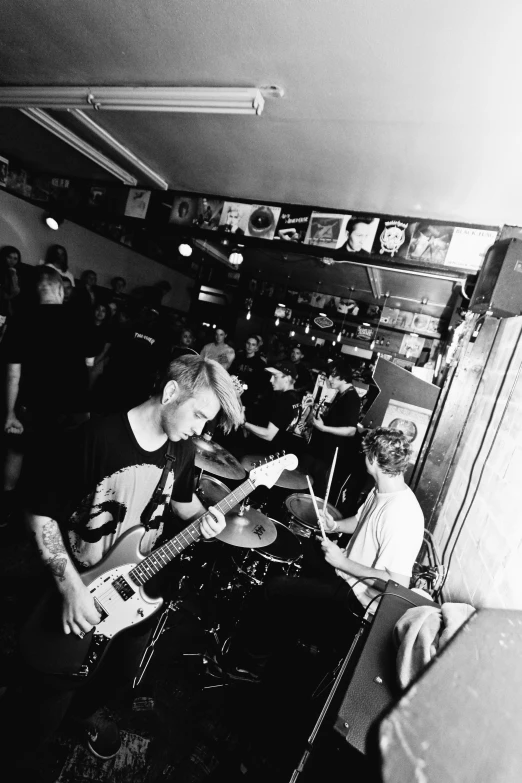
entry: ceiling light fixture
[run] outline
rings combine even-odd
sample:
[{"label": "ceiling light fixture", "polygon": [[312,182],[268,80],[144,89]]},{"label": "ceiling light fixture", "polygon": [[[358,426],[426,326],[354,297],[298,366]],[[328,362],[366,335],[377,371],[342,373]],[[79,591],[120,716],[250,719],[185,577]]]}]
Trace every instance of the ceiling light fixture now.
[{"label": "ceiling light fixture", "polygon": [[31,119],[84,155],[127,185],[133,186],[137,185],[137,179],[127,172],[98,150],[82,139],[45,112],[35,108],[24,108],[20,110]]},{"label": "ceiling light fixture", "polygon": [[101,86],[97,87],[75,86],[67,87],[40,86],[36,87],[0,87],[0,106],[15,108],[31,108],[62,110],[70,109],[170,112],[246,114],[261,115],[264,105],[264,99],[260,90],[254,87],[114,87]]},{"label": "ceiling light fixture", "polygon": [[191,245],[188,242],[184,241],[179,244],[178,249],[179,254],[184,257],[189,257],[192,255],[193,249]]},{"label": "ceiling light fixture", "polygon": [[169,186],[167,181],[154,171],[139,158],[129,149],[122,144],[113,136],[95,122],[81,110],[72,109],[68,112],[85,127],[135,168],[155,185],[162,190],[167,190]]},{"label": "ceiling light fixture", "polygon": [[51,210],[45,217],[45,222],[48,227],[52,230],[58,230],[60,226],[64,221],[63,215],[59,213],[55,210]]},{"label": "ceiling light fixture", "polygon": [[232,265],[237,266],[241,265],[243,262],[243,256],[241,252],[236,249],[231,252],[229,256],[229,260]]}]

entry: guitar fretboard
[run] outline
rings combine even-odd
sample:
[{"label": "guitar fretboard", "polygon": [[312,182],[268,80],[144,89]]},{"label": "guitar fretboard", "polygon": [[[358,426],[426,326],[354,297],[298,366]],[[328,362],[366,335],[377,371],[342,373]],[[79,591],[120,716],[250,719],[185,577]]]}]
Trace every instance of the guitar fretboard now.
[{"label": "guitar fretboard", "polygon": [[[203,517],[199,517],[181,532],[157,549],[129,572],[130,578],[138,585],[144,584],[185,549],[201,537],[200,524]],[[256,485],[248,479],[218,503],[213,505],[224,514],[228,512],[252,492]]]}]

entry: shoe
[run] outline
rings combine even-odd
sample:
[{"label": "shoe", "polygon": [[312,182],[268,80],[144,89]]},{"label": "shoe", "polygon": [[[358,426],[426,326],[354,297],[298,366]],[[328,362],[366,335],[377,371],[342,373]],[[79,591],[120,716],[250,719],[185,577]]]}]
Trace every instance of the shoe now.
[{"label": "shoe", "polygon": [[121,737],[116,723],[112,720],[108,712],[105,708],[101,708],[88,718],[82,721],[85,728],[87,737],[86,742],[88,748],[93,755],[102,760],[107,760],[116,756],[121,746]]}]

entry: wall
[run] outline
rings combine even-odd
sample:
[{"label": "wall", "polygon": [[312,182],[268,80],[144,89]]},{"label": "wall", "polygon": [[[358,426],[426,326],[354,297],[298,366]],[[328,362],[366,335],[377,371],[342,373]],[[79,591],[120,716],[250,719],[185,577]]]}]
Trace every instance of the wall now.
[{"label": "wall", "polygon": [[44,258],[47,248],[54,243],[62,244],[67,248],[70,268],[75,277],[79,277],[84,270],[91,269],[97,273],[99,285],[107,287],[114,276],[123,276],[127,282],[127,293],[138,287],[151,285],[160,280],[167,280],[173,288],[163,300],[163,305],[187,312],[190,304],[190,291],[194,284],[192,279],[139,254],[127,247],[114,242],[66,220],[57,232],[49,230],[42,219],[46,211],[12,195],[0,190],[0,245],[15,245],[21,252],[23,262],[34,265]]},{"label": "wall", "polygon": [[522,498],[520,491],[522,476],[522,317],[503,319],[498,329],[489,359],[484,369],[456,455],[455,465],[434,530],[435,540],[449,569],[444,596],[446,600],[470,602],[477,607],[492,607],[522,609],[522,590],[520,584],[522,568]]}]

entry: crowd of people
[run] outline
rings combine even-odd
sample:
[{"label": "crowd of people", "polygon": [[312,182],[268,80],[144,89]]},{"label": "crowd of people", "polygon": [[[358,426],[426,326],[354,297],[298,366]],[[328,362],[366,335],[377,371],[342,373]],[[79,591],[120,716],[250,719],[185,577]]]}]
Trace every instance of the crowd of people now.
[{"label": "crowd of people", "polygon": [[[270,580],[256,596],[255,626],[239,627],[228,675],[250,682],[257,682],[283,628],[289,629],[297,607],[314,606],[318,618],[345,627],[334,612],[362,616],[389,577],[407,586],[416,554],[422,542],[422,512],[403,478],[412,452],[407,437],[397,430],[379,429],[363,435],[360,425],[361,400],[353,384],[353,369],[344,358],[336,358],[317,373],[299,344],[285,345],[275,337],[263,341],[261,334],[248,334],[243,347],[233,346],[225,325],[216,325],[210,342],[203,332],[165,319],[160,305],[166,285],[155,285],[133,304],[125,295],[125,280],[115,277],[109,291],[98,288],[96,274],[88,269],[77,282],[69,273],[66,249],[54,245],[41,266],[25,267],[15,247],[0,250],[1,351],[5,368],[4,464],[0,519],[4,526],[20,525],[21,512],[54,585],[52,595],[60,597],[55,624],[59,638],[86,639],[105,617],[103,602],[94,598],[83,576],[112,553],[134,526],[142,525],[141,553],[148,556],[167,534],[164,511],[171,507],[179,528],[192,523],[190,537],[211,539],[223,531],[227,521],[214,505],[207,509],[195,491],[195,444],[191,437],[208,433],[236,457],[265,455],[283,449],[298,456],[300,470],[313,478],[317,496],[324,496],[333,458],[337,457],[330,498],[344,515],[336,523],[326,511],[322,519],[329,533],[341,532],[353,535],[345,548],[323,540],[320,574],[304,569],[310,578]],[[59,657],[49,653],[50,669],[43,667],[48,634],[38,639],[39,621],[30,626],[32,662],[24,660],[0,702],[0,717],[9,718],[5,755],[19,780],[34,779],[37,756],[67,713],[83,726],[89,750],[102,760],[115,756],[121,745],[117,727],[102,710],[108,698],[127,690],[152,632],[151,621],[123,628],[104,660],[93,687],[81,688],[57,668]],[[112,583],[127,600],[144,581],[127,582],[121,575]],[[364,504],[357,508],[368,476],[375,485]]]}]

